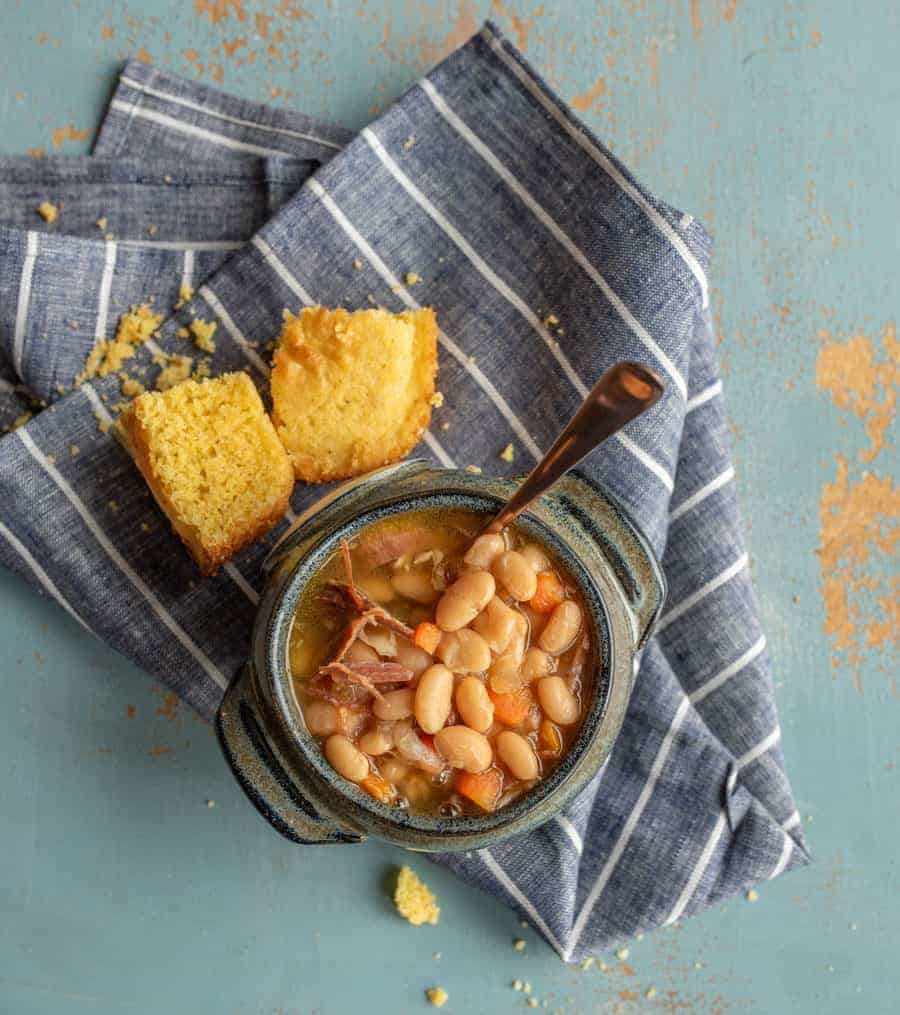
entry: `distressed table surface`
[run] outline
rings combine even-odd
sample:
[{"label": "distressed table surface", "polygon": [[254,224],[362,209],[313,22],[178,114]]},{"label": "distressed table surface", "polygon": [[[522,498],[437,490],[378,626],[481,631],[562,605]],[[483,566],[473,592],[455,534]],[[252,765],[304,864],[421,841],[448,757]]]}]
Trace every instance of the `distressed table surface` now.
[{"label": "distressed table surface", "polygon": [[[6,152],[86,153],[121,59],[131,52],[159,66],[360,128],[490,15],[507,30],[560,92],[655,191],[704,220],[714,232],[713,293],[754,576],[775,661],[786,754],[816,864],[686,924],[632,943],[627,962],[604,954],[608,970],[567,968],[507,910],[420,859],[413,862],[441,896],[440,926],[413,930],[393,915],[383,887],[387,870],[405,858],[393,848],[302,850],[280,840],[252,811],[226,771],[210,730],[128,665],[6,574],[0,575],[0,784],[3,866],[0,906],[0,1009],[4,1012],[254,1012],[392,1013],[425,1011],[424,988],[440,984],[451,994],[446,1012],[529,1011],[510,981],[529,980],[541,1010],[571,1012],[888,1013],[898,1005],[898,720],[896,587],[891,582],[890,518],[897,515],[893,421],[899,350],[894,328],[900,211],[897,43],[900,9],[892,0],[622,0],[546,3],[397,0],[5,0],[0,45],[0,145]],[[524,954],[510,947],[520,932],[528,942]]]}]

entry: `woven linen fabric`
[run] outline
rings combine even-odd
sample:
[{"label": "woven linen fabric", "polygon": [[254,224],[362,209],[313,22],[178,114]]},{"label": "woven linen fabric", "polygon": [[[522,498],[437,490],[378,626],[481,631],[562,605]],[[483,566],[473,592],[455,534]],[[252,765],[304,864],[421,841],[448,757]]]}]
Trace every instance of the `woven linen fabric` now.
[{"label": "woven linen fabric", "polygon": [[[784,765],[768,655],[755,604],[738,511],[707,293],[708,235],[696,221],[656,199],[585,129],[490,22],[357,137],[294,113],[240,100],[133,62],[125,68],[96,144],[96,158],[113,175],[113,156],[137,170],[153,159],[176,160],[183,173],[206,173],[210,191],[183,183],[186,217],[171,216],[151,244],[145,232],[166,201],[153,186],[138,189],[147,211],[132,206],[132,182],[98,181],[68,193],[53,233],[23,229],[32,219],[13,206],[23,196],[0,181],[0,316],[1,376],[52,404],[0,442],[0,561],[56,600],[79,622],[172,688],[209,719],[247,654],[262,557],[283,526],[203,582],[109,429],[120,383],[110,376],[69,389],[87,351],[133,302],[173,308],[187,267],[197,295],[169,317],[128,369],[153,380],[153,354],[192,351],[176,333],[193,315],[218,323],[211,370],[247,369],[265,391],[269,343],[279,330],[283,308],[314,304],[435,308],[441,329],[438,385],[446,397],[417,453],[446,466],[475,464],[495,474],[517,475],[537,461],[602,371],[623,357],[648,362],[667,382],[662,402],[593,454],[584,470],[628,507],[663,561],[670,594],[656,633],[645,650],[624,727],[605,768],[557,819],[494,848],[436,859],[520,911],[567,961],[690,914],[808,860]],[[259,191],[274,172],[289,174],[297,190],[266,223]],[[228,195],[257,209],[223,226],[221,196],[232,173],[244,174]],[[127,222],[117,239],[90,238],[94,213]],[[321,496],[323,487],[297,484],[293,512]],[[66,235],[68,215],[87,225],[87,235]],[[509,442],[516,452],[513,464],[498,457]]]}]

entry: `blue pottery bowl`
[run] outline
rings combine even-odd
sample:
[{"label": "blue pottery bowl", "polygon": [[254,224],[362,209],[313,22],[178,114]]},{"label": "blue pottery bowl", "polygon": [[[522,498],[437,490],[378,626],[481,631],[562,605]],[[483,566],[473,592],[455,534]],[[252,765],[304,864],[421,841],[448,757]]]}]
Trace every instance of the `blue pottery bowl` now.
[{"label": "blue pottery bowl", "polygon": [[337,488],[302,515],[276,546],[267,562],[268,577],[254,627],[250,661],[229,687],[217,716],[216,728],[223,751],[237,779],[260,813],[284,836],[303,844],[362,842],[369,834],[408,848],[427,851],[467,850],[487,846],[548,821],[598,772],[609,755],[624,718],[636,671],[636,655],[649,636],[666,594],[663,575],[643,535],[609,494],[576,473],[564,478],[517,521],[521,530],[556,553],[581,588],[595,652],[588,709],[580,734],[556,769],[527,793],[496,812],[481,816],[445,817],[417,814],[378,802],[332,769],[306,727],[291,686],[287,649],[294,610],[306,586],[341,542],[384,516],[424,508],[459,508],[484,513],[486,522],[518,485],[513,481],[436,468],[424,461],[411,461],[372,473]]}]

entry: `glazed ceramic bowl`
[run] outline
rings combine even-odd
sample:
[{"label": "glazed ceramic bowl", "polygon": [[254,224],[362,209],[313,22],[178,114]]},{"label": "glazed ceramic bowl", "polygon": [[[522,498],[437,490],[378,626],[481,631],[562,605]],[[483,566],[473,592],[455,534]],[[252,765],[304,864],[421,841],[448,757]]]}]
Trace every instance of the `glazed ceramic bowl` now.
[{"label": "glazed ceramic bowl", "polygon": [[361,842],[370,834],[404,847],[431,852],[480,848],[548,821],[601,769],[621,728],[635,676],[637,653],[649,636],[665,597],[664,577],[644,537],[618,504],[598,487],[575,473],[564,478],[517,521],[522,531],[557,554],[581,588],[595,651],[588,709],[580,734],[556,769],[530,791],[491,815],[448,818],[417,814],[380,803],[333,771],[307,729],[291,687],[288,659],[289,634],[295,607],[307,583],[340,545],[374,521],[399,512],[433,507],[460,508],[483,513],[486,521],[510,495],[517,483],[454,470],[435,469],[428,462],[412,461],[378,471],[337,488],[302,515],[272,551],[266,566],[268,574],[253,633],[250,661],[228,688],[215,724],[226,757],[241,786],[262,815],[285,837],[304,844]]}]

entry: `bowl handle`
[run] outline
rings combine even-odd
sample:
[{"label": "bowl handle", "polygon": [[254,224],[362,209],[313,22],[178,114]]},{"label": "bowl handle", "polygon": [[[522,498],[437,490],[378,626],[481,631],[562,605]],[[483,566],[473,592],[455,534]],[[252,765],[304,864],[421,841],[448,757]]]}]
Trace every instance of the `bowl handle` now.
[{"label": "bowl handle", "polygon": [[288,776],[263,733],[263,725],[255,706],[252,688],[252,666],[248,663],[229,685],[216,716],[215,727],[222,750],[237,780],[250,800],[263,817],[280,833],[293,842],[303,844],[353,843],[364,841],[365,836],[342,828],[328,818],[321,815],[309,800],[304,797]]},{"label": "bowl handle", "polygon": [[666,598],[667,588],[665,577],[647,538],[618,500],[595,482],[577,470],[559,481],[559,496],[601,552],[613,570],[635,627],[635,649],[642,649],[652,634]]}]

